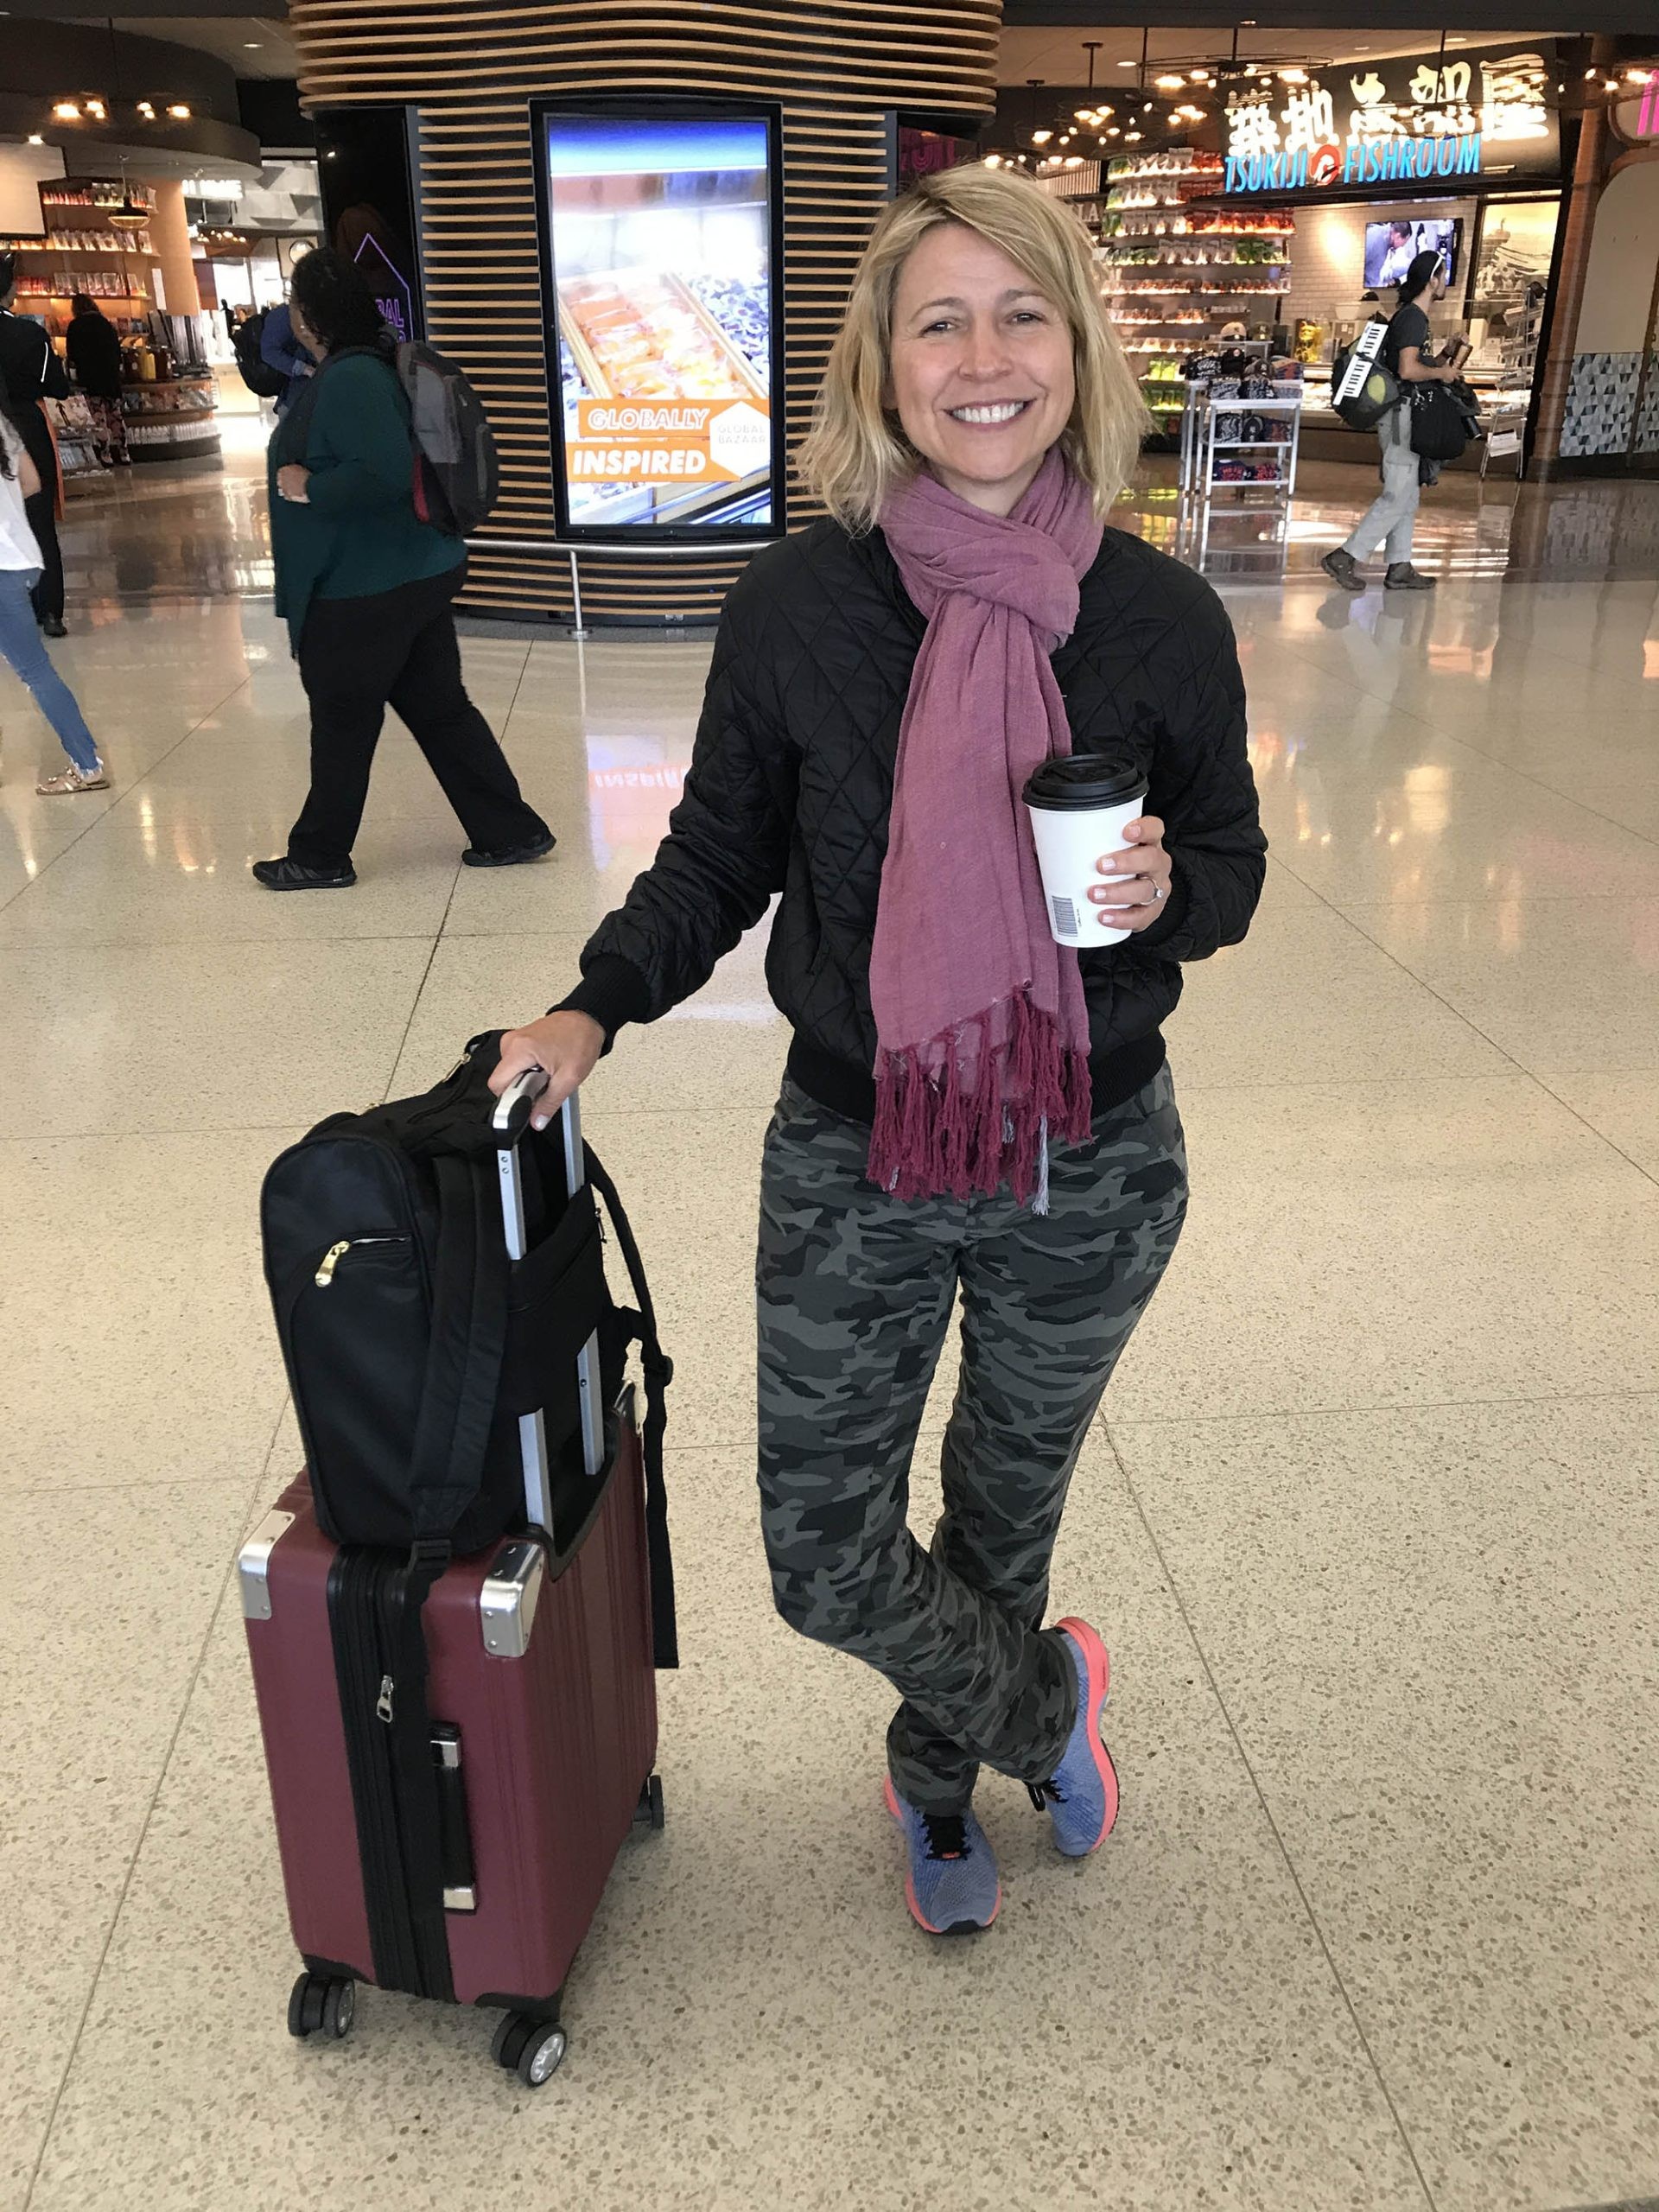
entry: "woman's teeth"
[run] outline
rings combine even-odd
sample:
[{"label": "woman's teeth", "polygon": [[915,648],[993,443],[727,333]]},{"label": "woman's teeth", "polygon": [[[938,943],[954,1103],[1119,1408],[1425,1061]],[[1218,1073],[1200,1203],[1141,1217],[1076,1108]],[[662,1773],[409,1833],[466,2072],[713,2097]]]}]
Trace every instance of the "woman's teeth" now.
[{"label": "woman's teeth", "polygon": [[1019,401],[957,408],[948,410],[954,420],[977,424],[995,424],[1010,421],[1023,412],[1031,402]]}]

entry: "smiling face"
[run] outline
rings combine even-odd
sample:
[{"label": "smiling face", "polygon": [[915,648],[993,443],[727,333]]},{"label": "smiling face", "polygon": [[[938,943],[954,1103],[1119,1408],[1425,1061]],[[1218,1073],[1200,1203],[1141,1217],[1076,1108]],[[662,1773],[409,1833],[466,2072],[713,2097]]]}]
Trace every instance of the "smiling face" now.
[{"label": "smiling face", "polygon": [[1011,257],[960,222],[946,222],[931,228],[911,251],[899,273],[894,297],[888,395],[907,438],[946,488],[988,512],[1007,515],[1016,504],[1071,418],[1076,397],[1071,334],[1063,314]]}]

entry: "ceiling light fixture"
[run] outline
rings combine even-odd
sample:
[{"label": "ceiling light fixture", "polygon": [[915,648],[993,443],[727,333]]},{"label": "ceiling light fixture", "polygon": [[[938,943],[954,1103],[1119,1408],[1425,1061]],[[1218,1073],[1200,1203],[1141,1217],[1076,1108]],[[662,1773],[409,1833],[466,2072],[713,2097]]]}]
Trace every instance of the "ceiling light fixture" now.
[{"label": "ceiling light fixture", "polygon": [[66,100],[54,103],[52,111],[54,119],[64,122],[78,121],[80,118],[80,110],[76,103]]},{"label": "ceiling light fixture", "polygon": [[168,105],[167,111],[169,117],[180,120],[188,120],[191,116],[191,109],[188,105],[181,103]]},{"label": "ceiling light fixture", "polygon": [[1033,144],[1044,145],[1050,142],[1053,135],[1051,129],[1039,129],[1033,131],[1031,135]]},{"label": "ceiling light fixture", "polygon": [[1185,89],[1185,79],[1178,74],[1163,74],[1154,79],[1157,89],[1172,91]]},{"label": "ceiling light fixture", "polygon": [[45,143],[42,136],[37,133],[29,135],[26,143],[33,146],[41,146]]}]

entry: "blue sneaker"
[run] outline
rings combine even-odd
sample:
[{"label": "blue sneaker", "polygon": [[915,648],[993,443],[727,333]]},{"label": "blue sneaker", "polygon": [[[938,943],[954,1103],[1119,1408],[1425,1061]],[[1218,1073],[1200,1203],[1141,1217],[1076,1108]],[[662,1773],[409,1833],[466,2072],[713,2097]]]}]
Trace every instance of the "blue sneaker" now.
[{"label": "blue sneaker", "polygon": [[1117,1817],[1119,1797],[1117,1776],[1099,1732],[1100,1713],[1109,1689],[1109,1667],[1107,1651],[1096,1632],[1083,1620],[1070,1617],[1056,1624],[1066,1637],[1077,1679],[1077,1717],[1058,1764],[1047,1782],[1029,1786],[1033,1804],[1051,1814],[1056,1847],[1062,1854],[1076,1859],[1090,1854],[1104,1841]]},{"label": "blue sneaker", "polygon": [[884,1788],[887,1809],[904,1828],[908,1856],[906,1891],[909,1910],[920,1927],[932,1935],[967,1934],[989,1927],[996,1917],[1001,1901],[1000,1881],[990,1844],[970,1808],[959,1815],[928,1815],[900,1800],[889,1777]]}]

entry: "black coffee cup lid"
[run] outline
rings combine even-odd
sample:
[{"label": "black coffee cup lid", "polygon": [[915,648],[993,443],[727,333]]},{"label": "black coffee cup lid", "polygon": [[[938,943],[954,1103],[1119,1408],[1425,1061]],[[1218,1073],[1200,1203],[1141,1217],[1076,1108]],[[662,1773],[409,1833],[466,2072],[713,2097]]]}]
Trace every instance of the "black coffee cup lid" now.
[{"label": "black coffee cup lid", "polygon": [[1128,799],[1145,795],[1147,787],[1144,773],[1133,760],[1119,756],[1084,754],[1053,758],[1044,763],[1029,779],[1023,791],[1026,804],[1052,810],[1084,810],[1120,804]]}]

